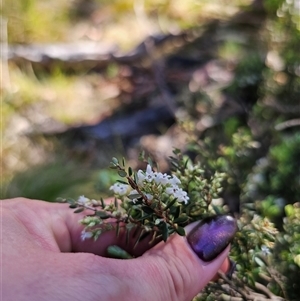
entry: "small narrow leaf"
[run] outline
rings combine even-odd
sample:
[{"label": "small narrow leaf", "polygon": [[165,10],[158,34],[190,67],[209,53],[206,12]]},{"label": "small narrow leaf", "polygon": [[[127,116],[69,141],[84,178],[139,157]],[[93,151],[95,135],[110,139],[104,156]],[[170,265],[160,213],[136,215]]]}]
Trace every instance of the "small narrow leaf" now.
[{"label": "small narrow leaf", "polygon": [[181,236],[185,236],[185,229],[182,227],[176,227],[178,228],[174,230]]},{"label": "small narrow leaf", "polygon": [[129,241],[130,231],[131,229],[126,228],[126,235],[125,244],[128,245]]},{"label": "small narrow leaf", "polygon": [[67,200],[63,198],[59,197],[57,198],[56,198],[55,202],[62,203],[68,202],[67,201]]},{"label": "small narrow leaf", "polygon": [[161,229],[162,231],[162,237],[164,241],[165,242],[166,242],[169,236],[168,225],[167,223],[163,222],[162,225]]},{"label": "small narrow leaf", "polygon": [[173,150],[173,152],[175,155],[179,155],[181,153],[180,149],[176,148]]},{"label": "small narrow leaf", "polygon": [[119,163],[117,158],[113,157],[112,160],[112,162],[114,165],[118,165]]},{"label": "small narrow leaf", "polygon": [[139,161],[144,161],[145,159],[145,151],[142,151],[139,155]]},{"label": "small narrow leaf", "polygon": [[103,199],[101,196],[100,200],[102,209],[106,208],[105,207],[105,204]]},{"label": "small narrow leaf", "polygon": [[138,199],[137,198],[141,197],[141,195],[137,193],[138,194],[130,194],[129,193],[128,198],[132,200],[134,199]]},{"label": "small narrow leaf", "polygon": [[119,170],[118,172],[119,176],[124,177],[128,176],[127,175],[127,173],[123,170]]},{"label": "small narrow leaf", "polygon": [[185,161],[184,165],[184,169],[186,169],[188,164],[190,160],[189,158]]},{"label": "small narrow leaf", "polygon": [[181,212],[181,206],[177,206],[174,214],[174,218],[178,218]]},{"label": "small narrow leaf", "polygon": [[213,205],[212,206],[212,207],[217,215],[224,214],[224,212],[222,212],[221,208],[219,206]]},{"label": "small narrow leaf", "polygon": [[109,169],[118,169],[118,167],[112,163],[111,163],[109,167],[111,168]]},{"label": "small narrow leaf", "polygon": [[83,212],[85,208],[83,207],[81,207],[77,209],[73,212],[75,213],[79,213]]},{"label": "small narrow leaf", "polygon": [[153,214],[154,212],[155,211],[151,208],[147,206],[142,206],[142,210],[146,213],[149,214]]},{"label": "small narrow leaf", "polygon": [[176,169],[178,169],[178,163],[174,162],[175,161],[171,161],[171,165]]},{"label": "small narrow leaf", "polygon": [[115,245],[111,246],[110,245],[107,249],[107,253],[110,257],[114,258],[123,259],[132,259],[133,257],[127,252],[123,249]]},{"label": "small narrow leaf", "polygon": [[151,158],[149,156],[147,160],[148,162],[148,164],[152,167],[153,166],[153,162]]},{"label": "small narrow leaf", "polygon": [[116,228],[116,236],[118,239],[120,232],[120,225],[118,221]]},{"label": "small narrow leaf", "polygon": [[128,167],[128,172],[129,176],[132,176],[133,172],[131,167]]},{"label": "small narrow leaf", "polygon": [[118,180],[116,181],[122,184],[128,185],[128,182],[122,181],[123,180]]},{"label": "small narrow leaf", "polygon": [[134,173],[134,182],[137,183],[138,182],[138,178],[137,173]]},{"label": "small narrow leaf", "polygon": [[164,209],[165,210],[169,209],[170,207],[174,205],[177,200],[177,198],[173,199],[175,200],[170,201]]},{"label": "small narrow leaf", "polygon": [[146,219],[147,219],[147,218],[152,216],[152,212],[151,214],[147,214],[143,216],[140,218],[136,219],[136,221],[142,221]]},{"label": "small narrow leaf", "polygon": [[133,247],[134,250],[138,244],[140,241],[140,240],[144,233],[144,232],[143,228],[140,232],[140,233]]},{"label": "small narrow leaf", "polygon": [[178,217],[179,218],[174,219],[174,222],[179,224],[182,223],[186,223],[188,220],[189,219],[188,216],[182,215]]},{"label": "small narrow leaf", "polygon": [[123,167],[125,167],[125,158],[123,156],[122,161]]},{"label": "small narrow leaf", "polygon": [[101,218],[101,219],[105,219],[110,217],[110,215],[109,215],[104,211],[96,211],[95,214],[97,216]]},{"label": "small narrow leaf", "polygon": [[65,201],[71,205],[76,204],[76,201],[74,199],[69,198],[65,200]]}]

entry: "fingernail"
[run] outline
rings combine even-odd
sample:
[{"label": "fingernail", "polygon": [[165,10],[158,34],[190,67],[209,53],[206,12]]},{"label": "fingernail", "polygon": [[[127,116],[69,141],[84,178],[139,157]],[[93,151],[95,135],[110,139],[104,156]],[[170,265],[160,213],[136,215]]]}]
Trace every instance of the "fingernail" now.
[{"label": "fingernail", "polygon": [[214,259],[229,245],[233,238],[237,230],[238,230],[236,220],[232,217],[228,215],[219,215],[217,216],[211,217],[203,219],[187,236],[187,240],[193,250],[198,256],[202,261],[208,262]]}]

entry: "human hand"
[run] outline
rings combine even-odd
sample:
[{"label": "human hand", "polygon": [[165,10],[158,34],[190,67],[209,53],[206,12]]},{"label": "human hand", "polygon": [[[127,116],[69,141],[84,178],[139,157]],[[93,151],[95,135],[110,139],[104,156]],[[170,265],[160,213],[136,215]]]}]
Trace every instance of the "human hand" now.
[{"label": "human hand", "polygon": [[2,276],[2,299],[8,301],[16,300],[21,301],[57,301],[74,300],[97,301],[101,300],[110,301],[118,300],[131,301],[137,300],[150,301],[189,301],[214,277],[221,266],[223,271],[227,270],[229,264],[227,258],[229,250],[228,245],[236,230],[236,224],[232,218],[224,218],[207,221],[200,228],[198,223],[186,227],[187,237],[172,234],[167,243],[161,242],[149,249],[149,244],[143,243],[133,252],[140,257],[128,260],[113,259],[104,257],[108,245],[124,244],[124,236],[116,237],[115,231],[107,232],[101,235],[97,241],[81,241],[80,236],[83,227],[78,224],[78,216],[69,209],[67,204],[57,204],[18,198],[17,199],[1,201],[2,235],[1,240]]}]

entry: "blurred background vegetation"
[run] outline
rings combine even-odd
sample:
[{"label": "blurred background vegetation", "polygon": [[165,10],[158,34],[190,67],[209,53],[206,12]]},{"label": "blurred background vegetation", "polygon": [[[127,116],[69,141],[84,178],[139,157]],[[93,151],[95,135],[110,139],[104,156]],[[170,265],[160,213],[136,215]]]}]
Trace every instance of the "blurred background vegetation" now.
[{"label": "blurred background vegetation", "polygon": [[[287,227],[281,220],[286,217],[285,206],[300,202],[300,9],[299,0],[208,0],[168,0],[63,0],[59,1],[31,0],[12,0],[3,2],[1,10],[1,95],[2,163],[1,198],[20,196],[53,201],[58,197],[85,195],[94,198],[108,194],[108,188],[116,177],[107,167],[111,156],[125,156],[132,167],[138,167],[138,154],[142,148],[151,155],[165,171],[169,170],[167,159],[175,146],[193,158],[201,162],[208,172],[223,171],[228,175],[222,196],[231,212],[240,213],[244,207],[251,208],[263,216],[269,217],[280,230]],[[281,270],[292,275],[290,300],[299,300],[300,291],[295,282],[300,274],[294,259],[300,252],[300,247],[293,247],[293,257],[286,257],[287,242],[281,245],[287,264]],[[70,55],[76,50],[76,57]]]}]

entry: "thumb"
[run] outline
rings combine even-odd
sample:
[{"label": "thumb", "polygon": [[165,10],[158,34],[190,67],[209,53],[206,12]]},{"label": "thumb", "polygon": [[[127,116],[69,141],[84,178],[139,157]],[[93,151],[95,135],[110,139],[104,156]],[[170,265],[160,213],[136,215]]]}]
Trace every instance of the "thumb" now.
[{"label": "thumb", "polygon": [[167,243],[162,242],[157,245],[135,260],[137,265],[144,267],[142,272],[140,271],[139,280],[143,282],[143,288],[147,282],[150,286],[149,295],[149,300],[176,301],[181,301],[190,300],[201,291],[206,284],[214,277],[229,253],[229,245],[237,230],[237,225],[235,219],[229,216],[215,216],[190,225],[186,227],[187,236],[183,237],[178,235],[174,235],[169,239]]}]

